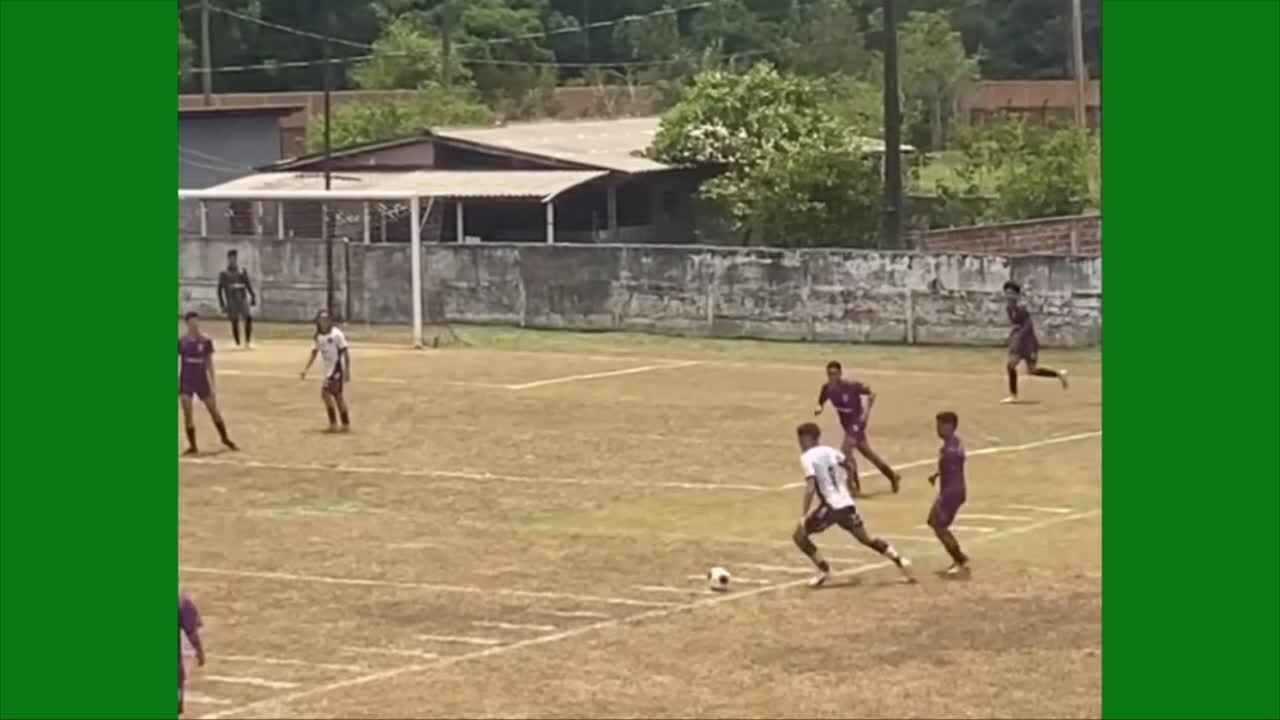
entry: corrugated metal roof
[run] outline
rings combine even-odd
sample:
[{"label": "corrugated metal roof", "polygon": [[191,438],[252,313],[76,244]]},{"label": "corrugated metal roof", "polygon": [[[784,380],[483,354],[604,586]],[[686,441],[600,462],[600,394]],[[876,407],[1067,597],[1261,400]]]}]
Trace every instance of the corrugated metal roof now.
[{"label": "corrugated metal roof", "polygon": [[637,156],[652,143],[660,122],[660,117],[640,117],[577,121],[515,123],[498,127],[467,129],[438,129],[433,133],[439,137],[486,145],[518,152],[525,152],[627,173],[636,173],[669,169],[668,165]]},{"label": "corrugated metal roof", "polygon": [[[335,171],[331,175],[331,189],[336,192],[387,193],[394,196],[413,194],[423,197],[476,198],[549,199],[573,187],[606,175],[605,171],[467,171],[415,170],[414,171],[368,172]],[[241,177],[207,189],[201,192],[220,195],[243,193],[244,199],[267,198],[262,194],[276,192],[301,193],[315,192],[318,200],[325,191],[323,174],[314,172],[265,172]]]}]

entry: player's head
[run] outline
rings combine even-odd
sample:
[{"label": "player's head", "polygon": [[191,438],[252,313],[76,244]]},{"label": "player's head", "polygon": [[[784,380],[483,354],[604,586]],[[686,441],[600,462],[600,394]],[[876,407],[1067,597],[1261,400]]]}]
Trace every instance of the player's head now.
[{"label": "player's head", "polygon": [[199,318],[198,313],[194,312],[187,312],[183,318],[189,334],[194,334],[198,333],[199,327]]},{"label": "player's head", "polygon": [[936,423],[937,433],[939,437],[944,439],[949,438],[954,435],[958,427],[958,415],[952,411],[941,411],[936,416]]},{"label": "player's head", "polygon": [[821,429],[816,423],[806,422],[797,427],[797,439],[803,451],[816,446],[819,442],[821,434]]},{"label": "player's head", "polygon": [[1003,293],[1006,299],[1011,301],[1017,298],[1021,295],[1022,291],[1020,284],[1011,280],[1005,282],[1003,285]]},{"label": "player's head", "polygon": [[232,249],[227,252],[226,256],[227,262],[228,267],[233,268],[237,266],[238,262],[238,250]]},{"label": "player's head", "polygon": [[841,380],[842,376],[842,365],[837,361],[833,360],[826,365],[826,373],[829,381],[834,382]]},{"label": "player's head", "polygon": [[316,328],[318,333],[326,333],[330,331],[333,325],[333,320],[327,310],[321,310],[316,314],[315,321]]}]

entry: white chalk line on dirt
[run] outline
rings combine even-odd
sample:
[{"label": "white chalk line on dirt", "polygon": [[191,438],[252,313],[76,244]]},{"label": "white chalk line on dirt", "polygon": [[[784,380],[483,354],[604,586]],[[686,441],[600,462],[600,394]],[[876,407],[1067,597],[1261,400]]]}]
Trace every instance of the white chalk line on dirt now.
[{"label": "white chalk line on dirt", "polygon": [[344,652],[369,655],[387,655],[407,657],[413,657],[430,660],[438,658],[438,654],[424,651],[414,650],[408,650],[392,648],[379,648],[359,646],[343,646],[340,650]]},{"label": "white chalk line on dirt", "polygon": [[183,697],[185,704],[189,705],[196,704],[203,704],[223,706],[232,704],[232,701],[225,699],[212,696],[197,692],[189,691],[185,691]]},{"label": "white chalk line on dirt", "polygon": [[[1001,454],[1023,451],[1058,444],[1098,437],[1102,436],[1102,431],[1091,431],[1087,432],[1050,438],[1017,445],[1001,446],[994,446],[966,452],[967,457]],[[930,458],[896,465],[894,469],[901,470],[930,465],[937,463],[937,458]],[[794,482],[786,485],[781,489],[788,489],[801,488],[805,486],[805,482]],[[876,471],[859,472],[859,478],[864,479],[878,475]]]},{"label": "white chalk line on dirt", "polygon": [[254,677],[231,676],[208,674],[203,674],[199,677],[204,681],[209,682],[217,682],[233,684],[240,684],[273,689],[290,689],[298,687],[299,683],[272,680]]},{"label": "white chalk line on dirt", "polygon": [[535,608],[527,611],[533,614],[540,614],[563,618],[580,619],[586,618],[593,619],[608,619],[612,617],[609,614],[595,611],[571,611],[548,609],[544,610]]},{"label": "white chalk line on dirt", "polygon": [[477,627],[506,630],[530,630],[546,632],[557,630],[559,626],[544,624],[522,623],[515,623],[492,621],[473,621],[472,625]]},{"label": "white chalk line on dirt", "polygon": [[756,492],[773,492],[779,489],[775,486],[721,483],[696,483],[672,481],[636,481],[538,476],[523,476],[465,471],[404,469],[391,467],[289,463],[205,457],[182,457],[180,463],[198,465],[231,466],[255,469],[383,475],[405,477],[432,477],[463,480],[511,482],[552,485],[557,484],[592,486],[662,488],[696,490],[732,490]]},{"label": "white chalk line on dirt", "polygon": [[609,371],[570,375],[523,383],[506,385],[506,389],[517,391],[566,383],[636,374],[662,370],[676,369],[695,366],[701,363],[697,361],[682,361],[659,364],[655,364]]},{"label": "white chalk line on dirt", "polygon": [[[216,370],[217,375],[256,377],[289,379],[304,383],[299,374],[278,372],[241,370],[237,369],[220,369]],[[410,384],[410,380],[399,378],[355,376],[353,382],[405,385]],[[321,378],[313,373],[306,380],[314,379],[318,382]]]},{"label": "white chalk line on dirt", "polygon": [[[366,672],[369,668],[363,666],[328,663],[320,663],[296,659],[249,655],[234,655],[218,653],[215,658],[219,661],[236,662],[254,664],[304,667],[329,670],[352,672]],[[195,657],[188,654],[187,657]]]},{"label": "white chalk line on dirt", "polygon": [[[810,581],[803,578],[734,593],[720,594],[664,608],[647,611],[619,618],[606,620],[508,644],[451,656],[427,663],[404,666],[324,685],[254,702],[204,716],[208,720],[217,720],[265,708],[286,705],[301,699],[402,676],[411,673],[440,669],[464,662],[503,654],[529,647],[552,643],[615,627],[626,626],[766,594],[801,587]],[[1100,507],[1092,510],[1055,517],[1026,525],[1008,529],[970,541],[968,545],[976,545],[1014,535],[1032,532],[1061,523],[1091,517],[1101,512]],[[880,561],[833,573],[838,576],[852,576],[892,566],[890,561]]]},{"label": "white chalk line on dirt", "polygon": [[501,588],[487,588],[414,582],[335,577],[276,572],[239,570],[186,566],[180,566],[178,571],[193,574],[203,574],[219,576],[338,585],[397,588],[446,593],[479,594],[494,596],[568,600],[586,603],[643,607],[668,607],[674,603],[642,600],[618,597],[577,594],[548,591],[532,591]]},{"label": "white chalk line on dirt", "polygon": [[489,646],[501,645],[503,641],[498,639],[493,638],[466,636],[439,635],[429,634],[416,634],[414,637],[420,640],[438,643],[451,643],[472,645]]},{"label": "white chalk line on dirt", "polygon": [[1060,514],[1067,514],[1073,512],[1073,508],[1059,507],[1054,507],[1033,505],[1019,504],[1008,504],[1004,506],[1011,509]]}]

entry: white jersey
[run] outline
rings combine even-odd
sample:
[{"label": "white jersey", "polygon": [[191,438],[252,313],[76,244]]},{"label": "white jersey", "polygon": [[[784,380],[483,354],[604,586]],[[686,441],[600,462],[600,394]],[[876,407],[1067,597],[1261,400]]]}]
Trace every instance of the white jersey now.
[{"label": "white jersey", "polygon": [[828,446],[818,445],[804,452],[801,457],[801,465],[806,478],[811,477],[815,479],[816,492],[821,502],[829,508],[834,510],[855,506],[845,478],[846,474],[841,464],[846,460],[842,453]]},{"label": "white jersey", "polygon": [[345,336],[341,330],[335,326],[327,333],[318,333],[315,337],[315,348],[322,361],[326,379],[342,373],[341,351],[346,350],[348,346]]}]

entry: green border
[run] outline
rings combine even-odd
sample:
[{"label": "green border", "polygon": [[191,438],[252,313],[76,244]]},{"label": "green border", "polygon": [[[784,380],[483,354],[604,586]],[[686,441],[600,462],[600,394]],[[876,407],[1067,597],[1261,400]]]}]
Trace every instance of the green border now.
[{"label": "green border", "polygon": [[1280,577],[1278,407],[1280,224],[1280,94],[1280,3],[1275,0],[1104,1],[1104,166],[1106,293],[1104,496],[1104,716],[1108,718],[1280,718]]},{"label": "green border", "polygon": [[0,4],[0,297],[0,439],[0,717],[162,718],[174,716],[177,468],[175,454],[174,343],[176,164],[174,5],[166,2],[3,0]]}]

